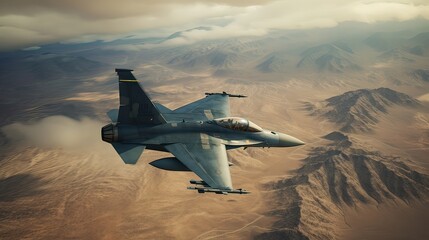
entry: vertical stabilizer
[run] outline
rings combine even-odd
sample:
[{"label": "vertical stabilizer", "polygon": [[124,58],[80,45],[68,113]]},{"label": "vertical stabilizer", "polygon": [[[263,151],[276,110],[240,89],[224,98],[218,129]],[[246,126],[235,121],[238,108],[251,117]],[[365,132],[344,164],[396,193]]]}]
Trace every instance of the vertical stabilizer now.
[{"label": "vertical stabilizer", "polygon": [[131,72],[134,70],[128,69],[116,69],[119,79],[119,83],[120,105],[118,117],[117,119],[118,123],[131,124],[135,124],[156,125],[161,124],[166,122],[165,120],[138,82]]}]

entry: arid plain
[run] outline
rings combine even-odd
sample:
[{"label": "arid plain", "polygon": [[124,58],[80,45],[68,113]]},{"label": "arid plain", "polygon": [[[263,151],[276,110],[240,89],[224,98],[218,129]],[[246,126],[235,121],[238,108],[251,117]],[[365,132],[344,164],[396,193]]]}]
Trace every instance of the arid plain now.
[{"label": "arid plain", "polygon": [[[7,239],[300,239],[404,239],[428,239],[429,235],[425,225],[429,217],[429,101],[429,38],[428,29],[411,29],[407,35],[382,26],[342,37],[338,33],[355,25],[319,31],[281,32],[265,37],[210,41],[187,46],[145,48],[144,43],[137,42],[95,46],[82,44],[63,49],[61,45],[54,45],[32,52],[16,52],[2,55],[1,84],[3,90],[0,148],[0,237]],[[205,92],[227,92],[248,95],[245,99],[231,99],[231,115],[245,117],[263,127],[287,133],[306,142],[306,146],[284,149],[250,148],[229,151],[233,184],[253,192],[248,195],[228,195],[200,194],[186,189],[189,180],[197,177],[192,173],[168,172],[151,167],[148,163],[169,154],[146,150],[137,165],[124,165],[111,146],[100,139],[100,128],[109,122],[105,112],[118,106],[117,78],[114,73],[114,67],[130,67],[152,99],[172,109],[203,97]]]}]

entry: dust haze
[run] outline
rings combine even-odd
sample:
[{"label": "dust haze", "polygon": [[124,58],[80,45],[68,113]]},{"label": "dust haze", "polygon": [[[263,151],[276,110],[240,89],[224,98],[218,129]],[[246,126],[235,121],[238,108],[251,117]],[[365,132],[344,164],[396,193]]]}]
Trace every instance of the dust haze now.
[{"label": "dust haze", "polygon": [[25,145],[30,145],[43,148],[60,148],[70,150],[93,150],[102,143],[99,138],[99,129],[103,126],[102,122],[86,118],[79,121],[63,116],[52,116],[41,119],[40,121],[30,124],[16,123],[4,126],[1,130],[7,138],[15,143]]}]

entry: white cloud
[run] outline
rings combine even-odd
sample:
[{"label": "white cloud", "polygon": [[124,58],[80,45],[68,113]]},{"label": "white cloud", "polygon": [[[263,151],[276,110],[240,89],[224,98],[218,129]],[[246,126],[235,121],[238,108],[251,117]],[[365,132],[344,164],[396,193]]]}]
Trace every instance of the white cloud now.
[{"label": "white cloud", "polygon": [[38,50],[42,47],[38,46],[33,46],[29,47],[22,49],[24,51],[33,51]]},{"label": "white cloud", "polygon": [[[86,42],[98,39],[103,40],[110,40],[144,30],[171,29],[179,30],[199,26],[212,26],[212,31],[204,31],[198,30],[187,32],[180,38],[164,42],[163,46],[171,45],[188,44],[205,39],[215,39],[242,36],[260,36],[274,29],[299,29],[332,27],[344,21],[356,21],[370,23],[382,21],[404,21],[419,18],[429,19],[429,3],[422,1],[407,2],[401,1],[355,1],[333,0],[320,2],[315,0],[287,1],[268,1],[258,4],[246,5],[239,1],[184,1],[173,3],[169,1],[153,1],[149,3],[141,1],[128,0],[124,2],[110,1],[104,3],[98,3],[83,1],[56,1],[44,0],[39,4],[29,1],[27,5],[14,1],[7,1],[0,5],[0,37],[0,50],[22,48],[56,41],[69,42]],[[149,47],[146,45],[133,48]]]},{"label": "white cloud", "polygon": [[360,3],[352,5],[351,10],[352,18],[360,21],[370,23],[380,21],[387,21],[391,20],[398,21],[403,21],[412,19],[420,16],[428,18],[429,16],[424,12],[428,10],[428,6],[418,6],[411,4],[398,3],[390,2],[377,2],[373,3],[364,4]]},{"label": "white cloud", "polygon": [[429,93],[426,93],[426,94],[419,96],[417,99],[421,101],[428,102],[429,102]]},{"label": "white cloud", "polygon": [[[418,5],[401,3],[387,2],[366,3],[358,2],[344,3],[342,4],[337,1],[328,1],[321,5],[316,7],[314,1],[303,0],[299,3],[286,1],[275,1],[262,6],[256,6],[244,7],[242,12],[238,13],[232,22],[225,26],[221,27],[214,27],[210,30],[195,30],[183,32],[181,37],[169,40],[158,45],[159,47],[191,44],[201,40],[219,39],[223,38],[243,36],[261,36],[274,29],[301,29],[333,27],[342,22],[349,21],[356,21],[368,23],[372,23],[382,21],[404,21],[422,17],[429,19],[429,5]],[[141,48],[155,47],[157,45],[153,44],[151,45],[141,45]]]}]

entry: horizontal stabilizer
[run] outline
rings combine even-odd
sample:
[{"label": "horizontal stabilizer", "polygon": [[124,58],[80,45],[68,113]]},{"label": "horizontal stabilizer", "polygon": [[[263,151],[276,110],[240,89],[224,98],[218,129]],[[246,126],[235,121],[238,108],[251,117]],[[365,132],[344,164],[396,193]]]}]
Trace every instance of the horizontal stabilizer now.
[{"label": "horizontal stabilizer", "polygon": [[128,164],[136,164],[136,163],[139,159],[143,151],[146,147],[147,146],[142,145],[132,144],[112,143],[112,145],[125,163]]},{"label": "horizontal stabilizer", "polygon": [[106,113],[109,118],[110,118],[112,122],[117,122],[119,110],[117,109],[112,109],[110,110]]}]

